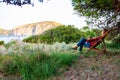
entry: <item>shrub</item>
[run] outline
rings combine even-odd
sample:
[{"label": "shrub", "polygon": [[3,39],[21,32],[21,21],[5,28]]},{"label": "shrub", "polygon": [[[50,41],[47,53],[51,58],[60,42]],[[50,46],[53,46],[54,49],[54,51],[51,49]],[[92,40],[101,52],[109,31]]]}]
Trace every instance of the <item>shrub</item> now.
[{"label": "shrub", "polygon": [[4,45],[4,41],[0,41],[0,45]]},{"label": "shrub", "polygon": [[84,36],[84,33],[77,28],[75,28],[75,27],[70,25],[66,26],[62,25],[64,26],[60,26],[56,28],[48,30],[49,31],[46,31],[40,35],[32,36],[23,40],[24,42],[28,42],[37,43],[38,42],[51,44],[57,42],[66,42],[64,43],[76,42],[82,37]]},{"label": "shrub", "polygon": [[18,43],[16,41],[12,41],[4,45],[6,48],[7,49],[12,45]]},{"label": "shrub", "polygon": [[113,39],[112,42],[117,43],[115,44],[120,44],[120,35],[119,35]]}]

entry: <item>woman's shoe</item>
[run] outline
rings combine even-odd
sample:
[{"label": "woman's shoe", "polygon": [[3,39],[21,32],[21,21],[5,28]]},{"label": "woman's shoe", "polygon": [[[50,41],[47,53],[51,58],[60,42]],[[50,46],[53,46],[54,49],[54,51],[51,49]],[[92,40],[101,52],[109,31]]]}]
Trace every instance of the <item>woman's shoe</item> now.
[{"label": "woman's shoe", "polygon": [[76,46],[71,49],[77,50],[78,47]]}]

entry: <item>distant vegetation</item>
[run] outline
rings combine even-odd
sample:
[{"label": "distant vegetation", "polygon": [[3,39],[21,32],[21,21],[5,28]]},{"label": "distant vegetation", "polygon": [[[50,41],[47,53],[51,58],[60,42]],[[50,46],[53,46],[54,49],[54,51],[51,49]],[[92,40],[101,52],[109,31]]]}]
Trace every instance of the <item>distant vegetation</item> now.
[{"label": "distant vegetation", "polygon": [[0,41],[0,45],[4,45],[4,41]]},{"label": "distant vegetation", "polygon": [[30,36],[30,37],[23,40],[25,42],[36,43],[40,43],[38,42],[43,43],[52,44],[56,42],[63,42],[67,43],[76,42],[80,40],[80,38],[85,37],[91,37],[89,36],[93,37],[99,34],[96,34],[96,32],[99,33],[100,31],[101,30],[97,30],[97,32],[95,29],[91,31],[85,28],[85,30],[83,27],[83,30],[81,30],[77,28],[73,27],[75,26],[69,25],[68,26],[62,25],[64,26],[60,26],[56,28],[48,30],[49,31],[46,31],[40,35],[36,35]]}]

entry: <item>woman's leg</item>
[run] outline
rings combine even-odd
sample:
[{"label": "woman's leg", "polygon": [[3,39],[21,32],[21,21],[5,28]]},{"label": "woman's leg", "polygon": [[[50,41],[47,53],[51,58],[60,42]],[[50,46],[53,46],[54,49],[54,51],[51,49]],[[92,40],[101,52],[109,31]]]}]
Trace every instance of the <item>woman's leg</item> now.
[{"label": "woman's leg", "polygon": [[78,47],[80,47],[79,50],[82,51],[83,46],[86,41],[86,39],[85,38],[81,38],[79,42],[78,41],[77,46],[76,46],[71,49],[77,50]]},{"label": "woman's leg", "polygon": [[82,51],[83,46],[87,39],[83,38],[81,38],[77,45],[79,48],[80,46],[79,50]]},{"label": "woman's leg", "polygon": [[85,43],[87,39],[83,38],[81,38],[77,45],[78,46],[79,46]]}]

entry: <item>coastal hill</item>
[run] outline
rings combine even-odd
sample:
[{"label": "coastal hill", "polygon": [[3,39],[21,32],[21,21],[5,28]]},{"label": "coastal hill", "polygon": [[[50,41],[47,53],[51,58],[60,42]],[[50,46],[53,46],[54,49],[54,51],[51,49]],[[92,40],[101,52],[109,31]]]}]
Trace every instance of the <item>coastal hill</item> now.
[{"label": "coastal hill", "polygon": [[14,28],[11,30],[7,30],[0,28],[0,35],[4,35],[15,36],[13,35],[18,36],[24,36],[28,35],[26,36],[34,35],[38,35],[42,33],[47,30],[58,27],[58,26],[63,25],[59,23],[54,21],[41,21],[43,22],[39,22],[27,24],[20,26],[18,26]]},{"label": "coastal hill", "polygon": [[7,30],[0,28],[0,35],[8,35],[10,32],[10,30]]},{"label": "coastal hill", "polygon": [[61,25],[63,25],[59,23],[54,21],[42,21],[44,22],[40,22],[28,24],[21,26],[16,27],[12,30],[10,31],[9,35],[23,35],[21,36],[28,35],[37,35],[43,33],[43,32],[52,28],[55,28]]}]

